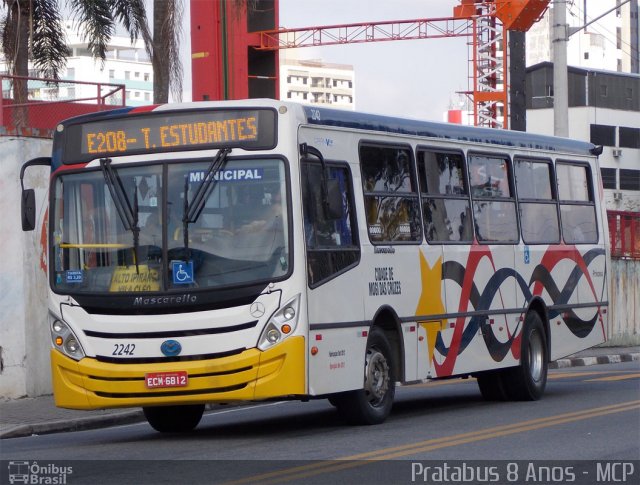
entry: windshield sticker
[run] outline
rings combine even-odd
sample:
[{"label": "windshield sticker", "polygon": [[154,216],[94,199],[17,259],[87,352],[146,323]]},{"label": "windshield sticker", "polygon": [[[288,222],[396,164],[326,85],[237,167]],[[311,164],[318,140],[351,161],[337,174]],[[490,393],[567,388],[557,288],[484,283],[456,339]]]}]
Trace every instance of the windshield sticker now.
[{"label": "windshield sticker", "polygon": [[83,271],[79,270],[75,270],[71,271],[66,271],[65,274],[66,283],[69,284],[83,283]]},{"label": "windshield sticker", "polygon": [[[264,168],[248,168],[247,169],[243,169],[221,170],[213,176],[216,181],[241,181],[262,180],[264,176]],[[203,181],[205,177],[205,171],[189,172],[189,183],[195,183]]]},{"label": "windshield sticker", "polygon": [[158,270],[145,265],[120,266],[116,268],[111,279],[110,292],[129,292],[152,291],[158,291],[160,288],[160,274]]},{"label": "windshield sticker", "polygon": [[173,284],[194,284],[194,278],[193,261],[172,261],[172,274]]}]

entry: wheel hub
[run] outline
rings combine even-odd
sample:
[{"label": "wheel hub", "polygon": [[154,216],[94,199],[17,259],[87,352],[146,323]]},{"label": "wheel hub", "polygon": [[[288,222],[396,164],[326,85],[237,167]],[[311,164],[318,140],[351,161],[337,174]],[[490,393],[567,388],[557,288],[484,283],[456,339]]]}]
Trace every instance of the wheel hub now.
[{"label": "wheel hub", "polygon": [[542,377],[543,361],[544,355],[543,346],[543,342],[538,332],[533,331],[531,334],[529,341],[529,366],[531,378],[536,382],[540,381]]},{"label": "wheel hub", "polygon": [[389,366],[384,355],[375,349],[371,349],[367,354],[365,372],[365,378],[364,389],[368,399],[372,405],[377,405],[381,403],[387,393],[389,385]]}]

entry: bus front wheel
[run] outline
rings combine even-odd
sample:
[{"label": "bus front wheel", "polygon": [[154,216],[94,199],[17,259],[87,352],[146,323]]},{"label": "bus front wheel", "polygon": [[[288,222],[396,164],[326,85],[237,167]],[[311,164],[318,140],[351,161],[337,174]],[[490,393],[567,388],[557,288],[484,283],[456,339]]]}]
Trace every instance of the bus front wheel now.
[{"label": "bus front wheel", "polygon": [[394,363],[390,344],[383,331],[378,328],[372,328],[367,343],[364,372],[364,384],[362,389],[342,393],[339,398],[334,401],[339,413],[351,424],[362,424],[369,425],[382,423],[390,413],[393,403],[395,392],[396,370]]},{"label": "bus front wheel", "polygon": [[202,417],[204,410],[204,405],[178,405],[174,406],[143,407],[144,415],[148,422],[156,431],[173,433],[186,432],[193,430],[199,423]]}]

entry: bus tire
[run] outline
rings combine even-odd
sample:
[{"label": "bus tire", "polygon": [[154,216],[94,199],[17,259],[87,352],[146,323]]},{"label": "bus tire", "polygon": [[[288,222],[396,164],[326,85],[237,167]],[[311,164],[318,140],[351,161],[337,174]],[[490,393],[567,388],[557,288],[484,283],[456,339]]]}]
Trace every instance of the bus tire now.
[{"label": "bus tire", "polygon": [[143,408],[144,415],[148,422],[156,431],[163,432],[174,433],[187,432],[193,430],[199,423],[202,417],[205,405],[182,405],[168,406],[146,407]]},{"label": "bus tire", "polygon": [[374,327],[370,332],[367,343],[364,371],[364,384],[362,389],[342,393],[335,401],[339,413],[345,418],[348,423],[358,425],[370,425],[382,423],[389,415],[392,407],[395,394],[396,369],[390,344],[382,330]]},{"label": "bus tire", "polygon": [[547,342],[543,323],[541,318],[537,312],[531,310],[526,317],[522,335],[521,348],[521,362],[519,366],[513,368],[505,369],[504,378],[505,389],[510,399],[521,401],[531,401],[541,399],[546,386],[548,367]]},{"label": "bus tire", "polygon": [[483,399],[487,401],[506,401],[508,398],[504,383],[503,370],[495,370],[481,373],[475,376]]}]

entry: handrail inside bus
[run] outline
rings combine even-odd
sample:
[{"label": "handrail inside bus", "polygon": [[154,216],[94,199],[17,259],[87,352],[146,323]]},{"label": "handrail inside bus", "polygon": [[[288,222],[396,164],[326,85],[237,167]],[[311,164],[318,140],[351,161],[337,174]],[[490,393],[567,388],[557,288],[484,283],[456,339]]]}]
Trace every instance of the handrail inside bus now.
[{"label": "handrail inside bus", "polygon": [[59,247],[63,249],[89,249],[106,248],[121,249],[128,248],[129,245],[121,243],[60,243]]}]

